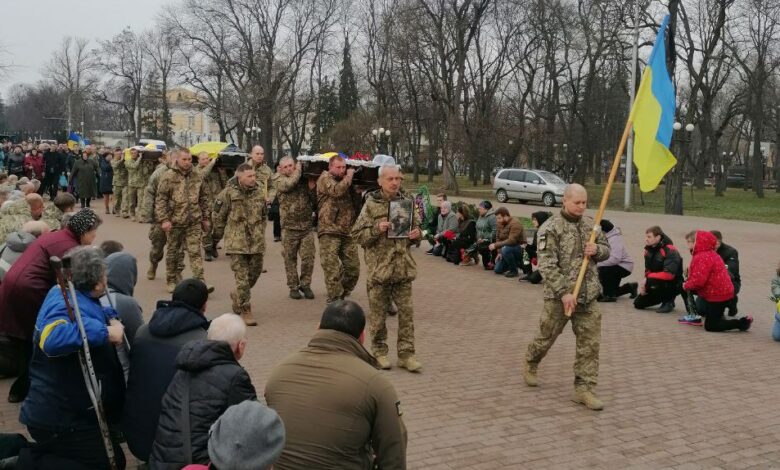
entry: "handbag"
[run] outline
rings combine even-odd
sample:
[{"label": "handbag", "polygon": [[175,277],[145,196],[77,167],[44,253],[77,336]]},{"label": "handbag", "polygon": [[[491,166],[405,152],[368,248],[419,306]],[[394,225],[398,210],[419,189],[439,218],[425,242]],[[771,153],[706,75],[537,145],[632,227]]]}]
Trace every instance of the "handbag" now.
[{"label": "handbag", "polygon": [[59,187],[67,187],[68,185],[68,181],[67,177],[63,174],[61,174],[59,178],[58,183]]}]

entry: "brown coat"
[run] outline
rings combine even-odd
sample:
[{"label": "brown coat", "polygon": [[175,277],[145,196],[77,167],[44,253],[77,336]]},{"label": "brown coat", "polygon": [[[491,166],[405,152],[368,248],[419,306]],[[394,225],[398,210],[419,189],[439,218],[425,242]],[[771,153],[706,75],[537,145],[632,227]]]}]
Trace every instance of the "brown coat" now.
[{"label": "brown coat", "polygon": [[523,225],[516,219],[512,217],[507,224],[497,223],[497,233],[495,246],[498,248],[505,246],[514,246],[520,244],[526,244],[526,240]]},{"label": "brown coat", "polygon": [[285,425],[287,439],[284,451],[273,467],[278,470],[310,469],[327,470],[370,470],[375,463],[383,470],[402,470],[406,468],[406,430],[401,415],[401,405],[391,381],[378,370],[376,361],[352,336],[333,330],[320,330],[303,350],[289,357],[272,371],[266,385],[265,396],[268,405],[278,413]]}]

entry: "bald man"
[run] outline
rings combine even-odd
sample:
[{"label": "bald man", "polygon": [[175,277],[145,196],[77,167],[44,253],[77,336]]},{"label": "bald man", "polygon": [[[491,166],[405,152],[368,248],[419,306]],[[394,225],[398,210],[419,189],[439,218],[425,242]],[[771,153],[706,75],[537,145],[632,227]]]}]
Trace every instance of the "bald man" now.
[{"label": "bald man", "polygon": [[[597,299],[601,292],[596,262],[607,260],[611,251],[605,235],[599,231],[595,243],[588,242],[594,227],[593,220],[583,215],[587,207],[587,192],[581,185],[571,184],[565,189],[562,211],[548,220],[539,230],[537,238],[538,265],[544,281],[544,304],[539,330],[527,350],[523,377],[527,385],[533,387],[537,386],[537,366],[545,356],[570,319],[576,339],[576,357],[574,367],[575,376],[573,401],[593,410],[603,410],[603,404],[594,393],[598,376],[601,329],[601,315],[598,308]],[[587,269],[579,294],[575,299],[573,292],[580,267],[585,254],[589,257]],[[572,311],[571,318],[565,314]]]},{"label": "bald man", "polygon": [[273,201],[276,196],[276,191],[273,180],[272,181],[273,172],[269,166],[265,163],[265,156],[264,147],[257,145],[252,148],[249,163],[255,171],[257,178],[257,185],[264,190],[266,203],[269,204]]}]

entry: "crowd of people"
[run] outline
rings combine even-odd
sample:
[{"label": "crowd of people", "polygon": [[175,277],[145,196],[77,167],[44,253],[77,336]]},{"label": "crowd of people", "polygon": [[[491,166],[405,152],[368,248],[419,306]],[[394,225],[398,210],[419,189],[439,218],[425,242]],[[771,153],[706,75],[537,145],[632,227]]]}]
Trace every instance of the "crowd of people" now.
[{"label": "crowd of people", "polygon": [[[748,330],[753,317],[738,314],[737,297],[741,284],[737,249],[723,243],[721,232],[694,231],[685,236],[692,259],[686,270],[677,248],[659,226],[646,229],[644,283],[621,283],[635,268],[618,227],[603,219],[595,242],[588,241],[593,222],[584,215],[588,194],[579,184],[568,187],[560,214],[538,211],[530,217],[534,235],[508,209],[483,201],[475,210],[439,194],[431,223],[413,218],[406,237],[388,237],[390,204],[405,199],[402,170],[393,164],[380,167],[377,188],[368,189],[354,183],[354,172],[341,157],[333,157],[321,175],[307,175],[291,157],[281,158],[275,173],[265,162],[264,148],[255,145],[246,161],[230,174],[208,154],[193,156],[186,148],[162,152],[150,161],[138,149],[103,151],[89,147],[69,159],[66,147],[31,149],[20,161],[14,148],[2,156],[10,175],[0,175],[0,229],[6,241],[0,250],[0,377],[15,377],[8,401],[22,404],[20,418],[34,441],[1,434],[2,448],[16,447],[0,468],[125,468],[122,439],[133,456],[153,468],[273,468],[405,469],[406,435],[398,393],[381,371],[392,368],[386,323],[388,315],[398,315],[397,367],[420,373],[423,365],[416,359],[412,283],[418,274],[412,251],[425,237],[432,243],[428,253],[460,266],[478,265],[501,276],[544,285],[545,304],[538,333],[528,347],[523,376],[527,386],[537,386],[537,367],[569,320],[578,339],[573,400],[595,411],[604,407],[595,393],[601,327],[598,303],[610,303],[627,294],[639,310],[660,304],[657,312],[670,313],[680,295],[688,313],[680,322],[703,326],[707,331]],[[249,375],[239,362],[248,347],[245,327],[257,325],[249,293],[264,271],[265,226],[274,205],[278,205],[281,244],[290,299],[315,299],[311,286],[317,237],[327,303],[316,333],[306,348],[282,361],[269,375],[262,405]],[[149,280],[156,280],[158,264],[165,258],[165,283],[171,299],[159,301],[147,324],[133,295],[138,276],[136,258],[111,239],[93,248],[102,219],[89,205],[97,194],[103,195],[106,213],[149,225]],[[233,271],[232,312],[208,321],[205,308],[213,288],[205,282],[204,262],[217,258],[220,243]],[[369,313],[348,299],[360,278],[360,249],[365,260]],[[86,350],[100,380],[96,408],[84,370]],[[66,258],[73,292],[65,292],[51,258]],[[578,297],[570,293],[583,256],[591,258]],[[776,340],[780,337],[780,266],[771,291],[778,305]],[[193,278],[182,279],[186,254]],[[55,190],[51,192],[47,161],[52,162]],[[112,432],[101,434],[103,420]]]}]

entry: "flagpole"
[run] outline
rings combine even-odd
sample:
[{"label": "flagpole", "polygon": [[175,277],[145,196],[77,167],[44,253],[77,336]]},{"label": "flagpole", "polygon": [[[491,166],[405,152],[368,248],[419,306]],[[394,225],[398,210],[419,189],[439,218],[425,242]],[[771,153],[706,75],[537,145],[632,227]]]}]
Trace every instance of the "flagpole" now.
[{"label": "flagpole", "polygon": [[[630,96],[630,106],[632,107],[635,100],[636,82],[636,72],[638,64],[639,15],[639,0],[634,0],[634,34],[632,52],[633,52],[632,59]],[[633,178],[633,133],[630,132],[628,138],[628,147],[626,153],[625,187],[624,190],[624,209],[629,210],[631,206],[631,197]]]},{"label": "flagpole", "polygon": [[[630,113],[626,123],[622,137],[615,155],[610,173],[593,226],[588,243],[594,243],[600,229],[600,221],[602,220],[617,173],[619,168],[622,155],[633,126],[634,113],[636,109],[636,98],[632,104]],[[587,254],[583,258],[573,292],[575,300],[575,305],[581,288],[590,258]],[[647,74],[643,72],[639,87],[640,94],[647,85],[648,87]],[[568,317],[572,316],[573,311],[567,309],[564,314]]]}]

